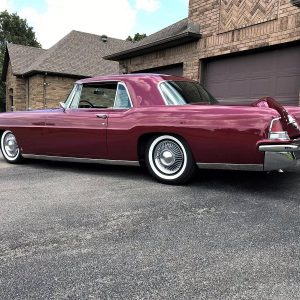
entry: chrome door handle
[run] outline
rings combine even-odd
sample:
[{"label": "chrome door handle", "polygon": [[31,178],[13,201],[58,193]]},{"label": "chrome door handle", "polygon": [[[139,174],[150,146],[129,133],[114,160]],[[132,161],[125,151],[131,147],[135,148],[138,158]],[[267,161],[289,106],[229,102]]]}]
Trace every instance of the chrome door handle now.
[{"label": "chrome door handle", "polygon": [[98,118],[102,119],[106,119],[109,117],[105,114],[99,114],[95,116]]}]

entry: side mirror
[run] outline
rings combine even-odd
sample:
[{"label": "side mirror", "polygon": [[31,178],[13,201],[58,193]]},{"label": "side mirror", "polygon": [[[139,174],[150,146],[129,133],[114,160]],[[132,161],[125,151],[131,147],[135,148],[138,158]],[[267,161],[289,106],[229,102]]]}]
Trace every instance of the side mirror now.
[{"label": "side mirror", "polygon": [[66,110],[65,104],[62,102],[59,103],[60,106],[63,110],[64,113]]}]

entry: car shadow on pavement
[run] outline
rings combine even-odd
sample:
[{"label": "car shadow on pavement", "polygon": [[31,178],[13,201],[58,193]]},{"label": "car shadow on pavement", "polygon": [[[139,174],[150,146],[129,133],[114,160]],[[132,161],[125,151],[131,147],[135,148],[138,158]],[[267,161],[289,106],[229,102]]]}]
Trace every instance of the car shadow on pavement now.
[{"label": "car shadow on pavement", "polygon": [[[229,187],[237,189],[266,193],[267,192],[282,192],[295,191],[297,194],[300,186],[299,178],[300,170],[280,173],[278,172],[267,172],[232,171],[216,170],[201,170],[197,169],[195,176],[188,186],[192,188],[200,188],[202,187],[218,189],[225,189]],[[116,178],[132,178],[149,182],[155,182],[145,168],[125,166],[79,163],[63,162],[36,160],[27,160],[24,164],[38,168],[46,168],[86,174],[106,176],[116,176]]]},{"label": "car shadow on pavement", "polygon": [[141,176],[147,178],[147,171],[143,168],[132,166],[127,166],[111,165],[92,163],[68,162],[52,161],[44,160],[26,159],[23,164],[29,166],[34,166],[34,168],[47,168],[56,170],[60,170],[85,174],[97,175],[98,174],[102,176],[109,175],[109,176],[113,175],[118,176],[124,176],[128,177],[129,176],[136,175]]},{"label": "car shadow on pavement", "polygon": [[300,174],[300,170],[296,171],[276,172],[278,171],[270,172],[260,172],[238,171],[209,170],[208,170],[197,170],[197,174],[192,183],[194,186],[205,187],[214,187],[214,189],[225,189],[229,187],[239,190],[243,190],[249,192],[258,192],[263,194],[278,195],[284,195],[284,193],[288,193],[297,195],[299,193],[300,183],[299,178]]}]

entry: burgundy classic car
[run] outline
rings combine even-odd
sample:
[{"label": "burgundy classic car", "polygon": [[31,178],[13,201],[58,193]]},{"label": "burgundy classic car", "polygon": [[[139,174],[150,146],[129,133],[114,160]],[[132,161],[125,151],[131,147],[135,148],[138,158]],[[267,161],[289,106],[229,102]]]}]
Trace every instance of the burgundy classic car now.
[{"label": "burgundy classic car", "polygon": [[1,150],[5,159],[10,163],[19,163],[25,158],[38,158],[43,159],[146,166],[150,173],[158,180],[165,183],[183,184],[190,179],[197,167],[201,168],[262,171],[283,170],[294,167],[297,163],[300,140],[300,132],[297,120],[300,120],[300,107],[283,107],[272,98],[263,98],[249,106],[223,106],[197,82],[180,77],[151,74],[130,74],[99,77],[81,80],[77,82],[67,99],[59,109],[4,113],[0,115]]}]

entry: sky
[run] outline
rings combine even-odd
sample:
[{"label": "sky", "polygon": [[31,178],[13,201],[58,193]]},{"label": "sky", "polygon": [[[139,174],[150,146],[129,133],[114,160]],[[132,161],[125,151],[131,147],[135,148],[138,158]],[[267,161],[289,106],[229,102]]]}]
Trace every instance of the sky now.
[{"label": "sky", "polygon": [[76,30],[100,35],[105,34],[112,37],[126,39],[129,35],[133,36],[137,32],[142,33],[151,34],[188,16],[188,4],[189,0],[83,0],[0,0],[0,11],[7,10],[11,13],[15,12],[21,17],[27,19],[29,26],[33,27],[35,33],[38,40],[46,50],[52,46],[72,30]]}]

